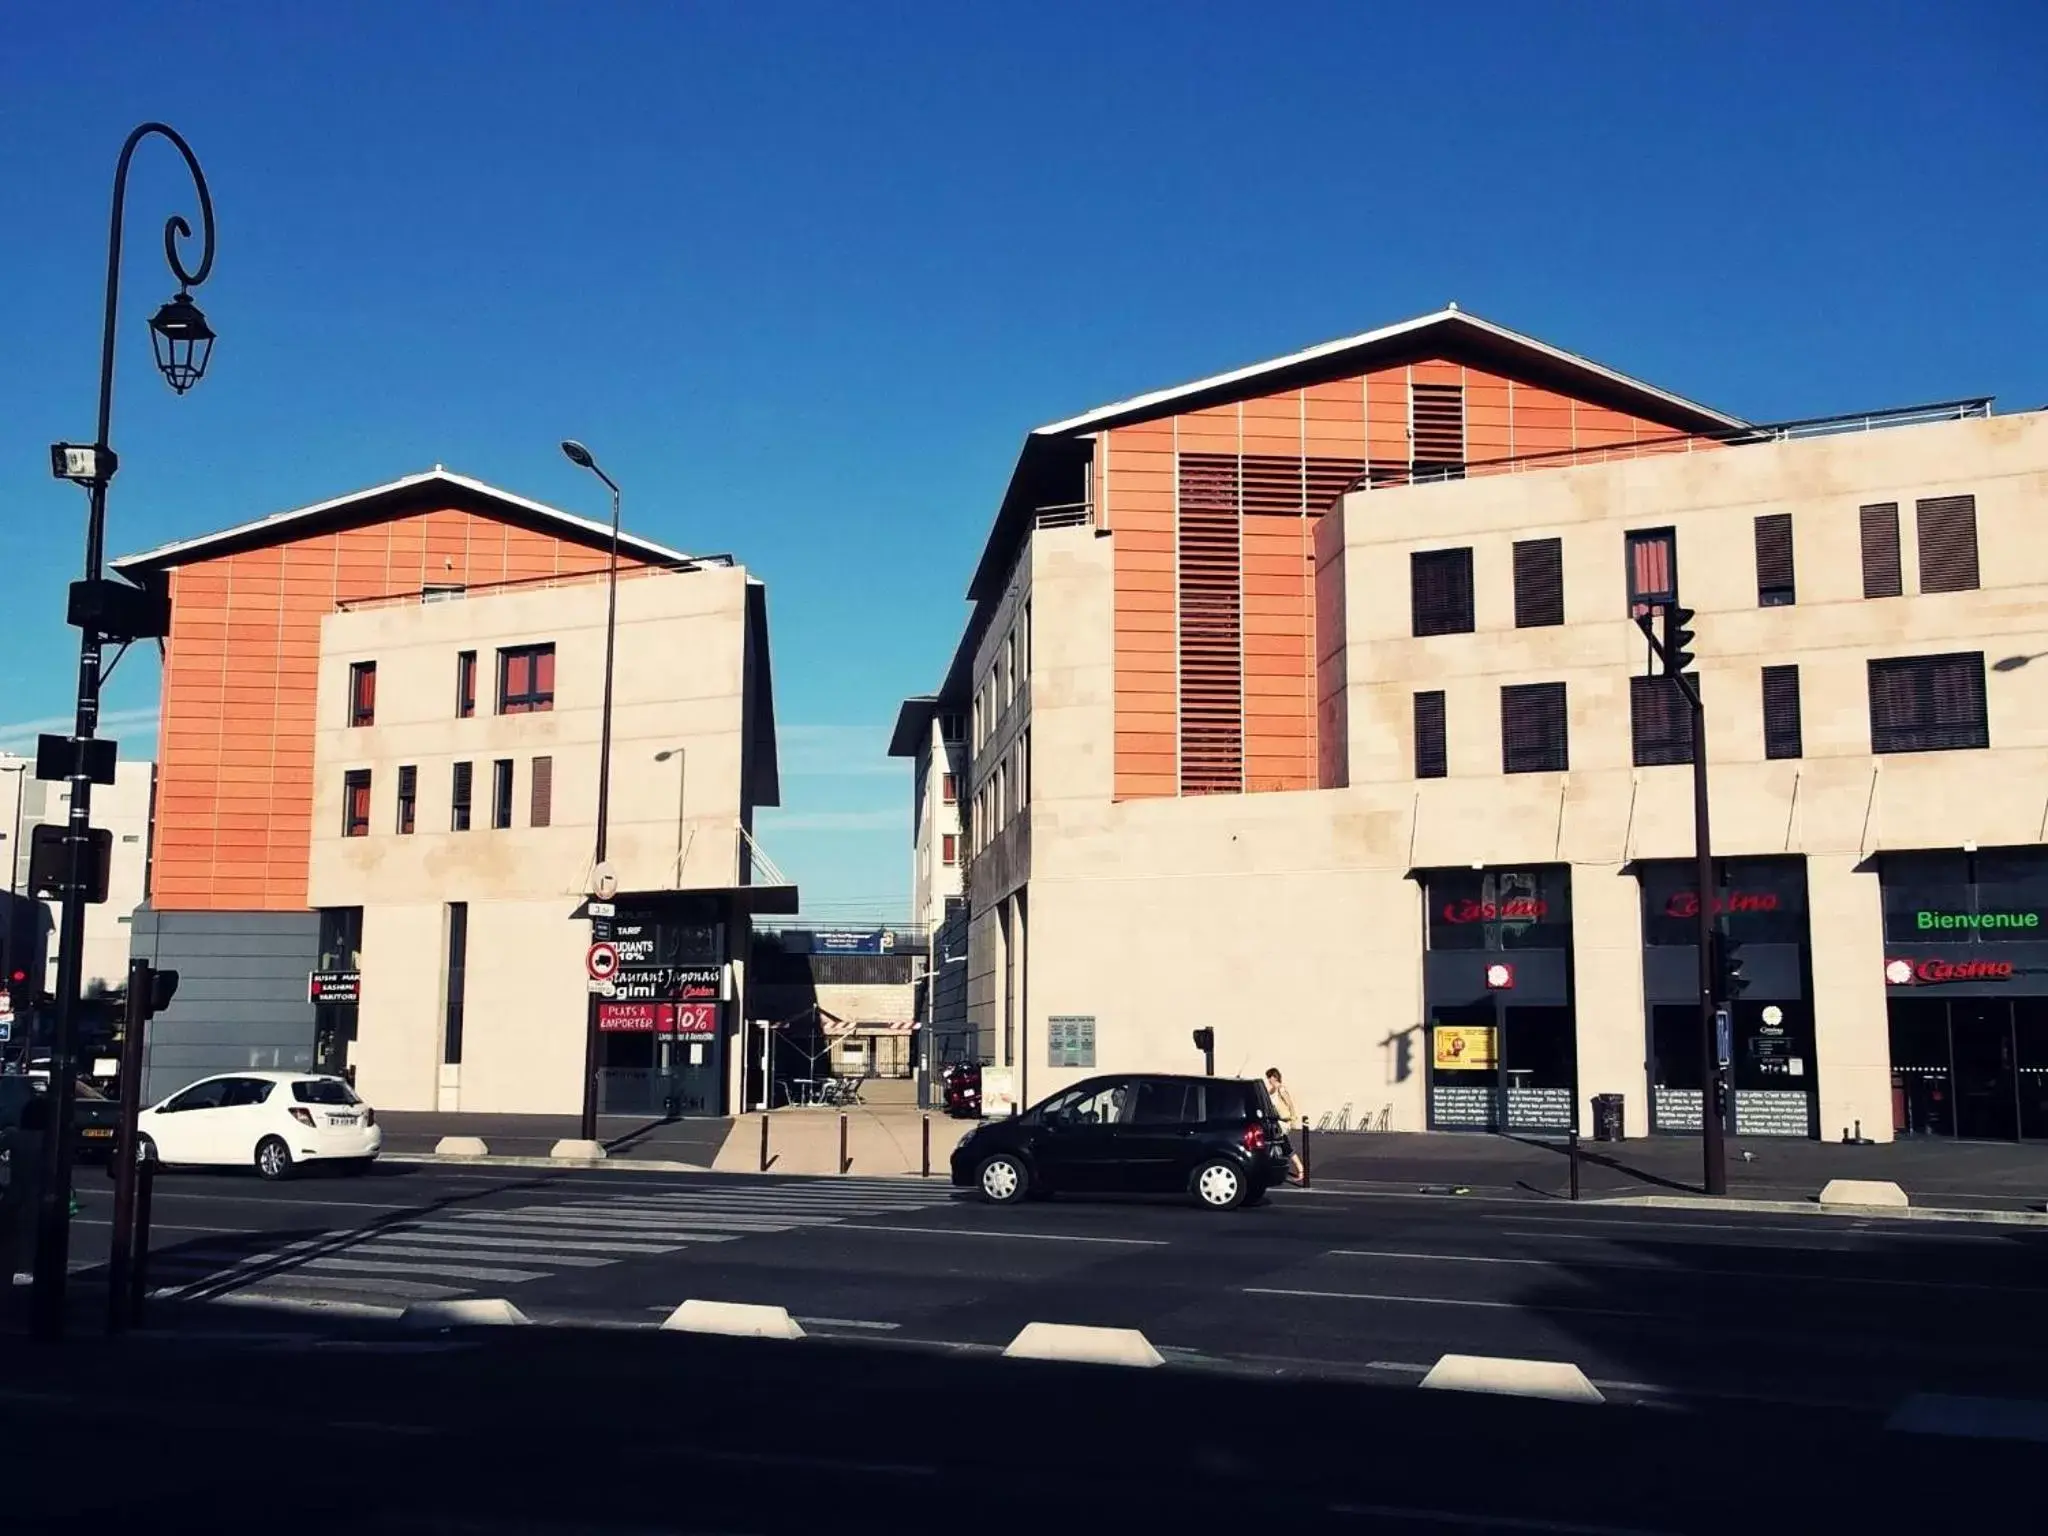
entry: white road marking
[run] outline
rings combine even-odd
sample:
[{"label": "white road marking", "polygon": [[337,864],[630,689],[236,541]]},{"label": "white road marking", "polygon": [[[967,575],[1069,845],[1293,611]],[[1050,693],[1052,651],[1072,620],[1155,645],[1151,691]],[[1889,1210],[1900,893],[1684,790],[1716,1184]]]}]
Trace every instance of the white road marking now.
[{"label": "white road marking", "polygon": [[[602,1241],[565,1238],[552,1231],[541,1231],[520,1235],[497,1235],[502,1229],[491,1229],[492,1235],[484,1235],[473,1229],[452,1230],[424,1227],[415,1228],[409,1225],[396,1229],[388,1229],[410,1242],[449,1243],[473,1247],[486,1247],[554,1252],[565,1251],[623,1254],[658,1255],[674,1251],[673,1245],[641,1242]],[[717,1235],[699,1241],[729,1241],[729,1235]]]},{"label": "white road marking", "polygon": [[[503,1263],[513,1255],[488,1250],[400,1244],[377,1240],[372,1242],[351,1243],[334,1256],[341,1257],[380,1259],[388,1256],[439,1259],[468,1259],[486,1263]],[[532,1251],[522,1255],[529,1262],[543,1258],[551,1265],[569,1268],[592,1268],[609,1266],[617,1262],[616,1258],[598,1255],[555,1253],[540,1254]]]},{"label": "white road marking", "polygon": [[1563,1269],[1604,1269],[1632,1271],[1708,1280],[1736,1279],[1868,1287],[1960,1291],[2033,1296],[2048,1295],[2048,1288],[1945,1280],[1925,1280],[1710,1268],[1679,1268],[1666,1264],[1600,1259],[1553,1260],[1533,1257],[1334,1249],[1325,1256],[1422,1262],[1466,1263]]},{"label": "white road marking", "polygon": [[835,1232],[889,1233],[927,1236],[996,1238],[1101,1245],[1134,1246],[1170,1246],[1167,1240],[1134,1239],[989,1229],[963,1229],[948,1227],[921,1227],[886,1225],[862,1222],[845,1224],[835,1228]]},{"label": "white road marking", "polygon": [[1360,1293],[1286,1288],[1244,1287],[1245,1294],[1302,1298],[1392,1303],[1475,1309],[1559,1313],[1650,1320],[1668,1320],[1673,1314],[1616,1309],[1567,1306],[1537,1302],[1471,1300],[1378,1293]]},{"label": "white road marking", "polygon": [[799,1317],[794,1320],[803,1326],[815,1327],[883,1331],[895,1331],[901,1327],[900,1323],[880,1321],[816,1317]]},{"label": "white road marking", "polygon": [[284,1273],[296,1273],[298,1269],[368,1274],[402,1274],[439,1275],[471,1280],[520,1283],[546,1277],[545,1271],[404,1261],[382,1262],[374,1260],[334,1257],[318,1257],[305,1260]]}]

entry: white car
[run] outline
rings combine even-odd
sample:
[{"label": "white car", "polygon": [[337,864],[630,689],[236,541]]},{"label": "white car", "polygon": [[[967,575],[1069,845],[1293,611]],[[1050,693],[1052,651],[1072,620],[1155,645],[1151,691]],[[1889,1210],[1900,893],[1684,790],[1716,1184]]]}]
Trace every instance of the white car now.
[{"label": "white car", "polygon": [[373,1111],[342,1078],[294,1072],[252,1071],[211,1077],[189,1085],[138,1115],[138,1156],[165,1165],[251,1166],[268,1181],[289,1178],[301,1163],[332,1162],[350,1172],[362,1172],[380,1153],[383,1134]]}]

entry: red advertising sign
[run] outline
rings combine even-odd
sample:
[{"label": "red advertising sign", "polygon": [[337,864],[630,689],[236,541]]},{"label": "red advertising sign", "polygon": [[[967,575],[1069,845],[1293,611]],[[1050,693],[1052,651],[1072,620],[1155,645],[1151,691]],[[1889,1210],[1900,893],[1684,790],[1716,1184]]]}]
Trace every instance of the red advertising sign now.
[{"label": "red advertising sign", "polygon": [[715,1002],[692,1001],[669,1005],[673,1015],[673,1031],[679,1036],[687,1038],[712,1038],[718,1034],[719,1005]]},{"label": "red advertising sign", "polygon": [[1514,897],[1500,902],[1469,899],[1458,899],[1445,903],[1441,911],[1444,921],[1455,924],[1489,921],[1539,921],[1547,915],[1548,903],[1539,897]]},{"label": "red advertising sign", "polygon": [[[1779,906],[1779,896],[1772,892],[1749,892],[1737,890],[1714,895],[1713,914],[1757,912],[1775,912]],[[1682,890],[1673,894],[1666,903],[1665,915],[1675,918],[1692,918],[1699,914],[1699,897],[1695,890]]]},{"label": "red advertising sign", "polygon": [[1940,959],[1917,960],[1894,958],[1887,962],[1885,972],[1887,982],[1892,985],[1932,984],[1967,981],[2004,981],[2012,979],[2015,967],[2011,961],[1974,960],[1955,961]]},{"label": "red advertising sign", "polygon": [[599,1004],[598,1025],[601,1032],[672,1032],[675,1005],[666,1003],[634,1002],[603,1002]]}]

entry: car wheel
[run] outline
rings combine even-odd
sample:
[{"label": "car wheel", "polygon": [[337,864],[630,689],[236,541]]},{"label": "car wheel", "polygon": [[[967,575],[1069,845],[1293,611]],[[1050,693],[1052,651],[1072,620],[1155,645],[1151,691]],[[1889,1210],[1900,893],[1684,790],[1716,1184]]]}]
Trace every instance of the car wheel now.
[{"label": "car wheel", "polygon": [[1205,1207],[1216,1210],[1233,1209],[1244,1203],[1249,1192],[1248,1184],[1242,1172],[1231,1162],[1218,1158],[1200,1165],[1192,1176],[1191,1187],[1196,1197]]},{"label": "car wheel", "polygon": [[1008,1154],[997,1154],[982,1161],[977,1173],[976,1183],[982,1198],[992,1204],[1011,1204],[1023,1199],[1030,1193],[1030,1179],[1027,1171],[1018,1159]]},{"label": "car wheel", "polygon": [[271,1136],[263,1139],[255,1149],[254,1165],[259,1176],[268,1181],[280,1181],[291,1177],[295,1168],[289,1149],[281,1138]]}]

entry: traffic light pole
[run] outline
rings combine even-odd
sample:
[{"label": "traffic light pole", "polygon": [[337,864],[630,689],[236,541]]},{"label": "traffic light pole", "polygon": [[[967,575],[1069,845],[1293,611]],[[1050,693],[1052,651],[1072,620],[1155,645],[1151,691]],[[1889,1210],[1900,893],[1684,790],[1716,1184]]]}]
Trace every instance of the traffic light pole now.
[{"label": "traffic light pole", "polygon": [[[137,1145],[145,1021],[148,1015],[151,968],[145,960],[131,959],[128,975],[123,1039],[119,1073],[119,1128],[114,1150],[116,1173],[113,1226],[108,1273],[108,1332],[119,1332],[129,1325],[130,1277],[138,1240],[136,1231]],[[146,1248],[145,1233],[138,1241]]]},{"label": "traffic light pole", "polygon": [[1701,1016],[1703,1184],[1705,1194],[1716,1197],[1726,1194],[1726,1172],[1723,1089],[1717,1021],[1714,931],[1715,884],[1711,851],[1708,772],[1703,701],[1696,684],[1688,687],[1681,678],[1681,686],[1686,688],[1692,728],[1692,772],[1698,924],[1696,939]]}]

